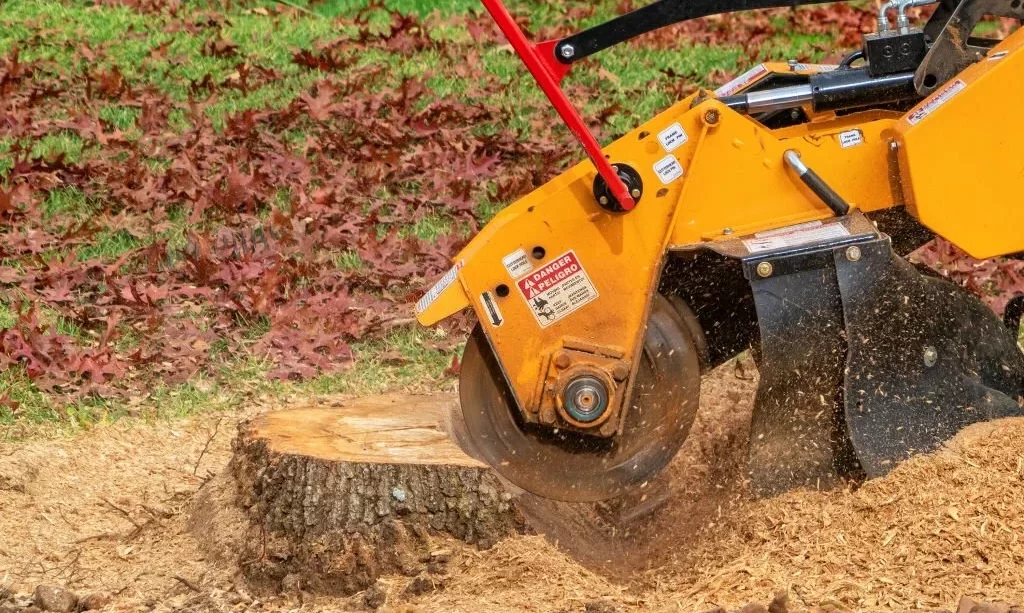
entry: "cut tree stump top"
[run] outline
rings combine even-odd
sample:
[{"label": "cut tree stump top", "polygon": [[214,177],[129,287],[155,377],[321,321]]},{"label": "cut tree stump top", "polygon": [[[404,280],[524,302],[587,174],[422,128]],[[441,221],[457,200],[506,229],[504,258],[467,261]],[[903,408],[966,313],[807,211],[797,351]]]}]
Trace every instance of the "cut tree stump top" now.
[{"label": "cut tree stump top", "polygon": [[333,406],[302,407],[264,414],[251,421],[249,429],[251,437],[265,441],[270,451],[285,455],[297,455],[332,461],[380,464],[452,465],[481,468],[485,465],[469,456],[448,437],[446,425],[455,398],[447,395],[431,395],[415,396],[391,394],[343,401]]}]

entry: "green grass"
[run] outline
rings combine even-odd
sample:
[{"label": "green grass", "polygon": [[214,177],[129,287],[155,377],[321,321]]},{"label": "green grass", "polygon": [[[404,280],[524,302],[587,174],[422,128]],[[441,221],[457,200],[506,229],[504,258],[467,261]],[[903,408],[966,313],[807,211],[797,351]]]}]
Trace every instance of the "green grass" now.
[{"label": "green grass", "polygon": [[[69,403],[59,403],[36,386],[19,367],[0,372],[0,399],[5,396],[18,405],[17,413],[0,403],[0,440],[21,435],[27,426],[51,426],[55,423],[68,432],[122,419],[128,416],[151,420],[181,418],[204,411],[238,409],[254,396],[272,398],[300,395],[345,394],[365,395],[400,388],[435,389],[447,380],[445,373],[457,351],[446,351],[430,348],[430,342],[442,339],[440,331],[413,328],[398,330],[383,340],[353,346],[355,357],[351,368],[340,373],[322,375],[302,383],[284,382],[268,379],[267,375],[270,365],[254,357],[225,362],[217,372],[196,377],[186,383],[175,385],[157,384],[147,396],[133,399],[107,399],[92,397]],[[4,321],[4,306],[0,301],[0,330]]]}]

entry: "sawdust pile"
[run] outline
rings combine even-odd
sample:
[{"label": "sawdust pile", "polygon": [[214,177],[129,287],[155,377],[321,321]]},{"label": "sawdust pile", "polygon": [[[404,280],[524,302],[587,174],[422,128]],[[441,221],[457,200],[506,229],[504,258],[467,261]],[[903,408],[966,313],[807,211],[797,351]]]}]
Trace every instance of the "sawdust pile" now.
[{"label": "sawdust pile", "polygon": [[[421,576],[387,575],[369,592],[341,599],[308,592],[300,584],[282,585],[280,593],[254,593],[243,581],[230,550],[214,556],[197,542],[215,535],[190,529],[197,503],[214,485],[230,457],[231,426],[224,424],[247,416],[210,416],[168,424],[104,427],[75,438],[0,444],[0,592],[8,588],[27,604],[38,585],[54,585],[111,599],[105,611],[222,611],[272,613],[297,610],[350,611],[379,606],[381,611],[433,612],[530,611],[539,613],[673,611],[702,613],[720,605],[733,612],[750,603],[769,603],[779,591],[789,591],[789,613],[806,610],[863,611],[953,610],[962,595],[989,601],[1024,602],[1024,418],[971,426],[937,454],[916,458],[854,491],[794,492],[762,502],[736,498],[726,477],[745,448],[740,433],[748,422],[752,381],[744,372],[720,371],[709,382],[707,412],[671,472],[681,488],[653,517],[641,520],[648,528],[633,549],[650,567],[607,554],[630,546],[624,541],[599,547],[617,569],[581,564],[564,541],[567,535],[594,538],[583,529],[562,533],[562,551],[540,537],[510,537],[485,552],[441,537],[433,546],[443,563]],[[230,515],[230,499],[218,503]]]},{"label": "sawdust pile", "polygon": [[790,610],[817,608],[864,610],[952,609],[963,594],[989,600],[1021,601],[1024,584],[1024,418],[971,426],[941,451],[905,462],[884,479],[872,481],[855,491],[793,492],[770,500],[742,502],[696,535],[663,535],[687,544],[667,566],[647,572],[625,590],[581,568],[541,539],[521,538],[503,542],[496,548],[461,561],[462,567],[452,574],[445,589],[416,603],[426,611],[489,610],[574,611],[573,603],[607,599],[623,609],[702,611],[721,605],[733,610],[751,602],[767,602],[780,590],[790,591]]}]

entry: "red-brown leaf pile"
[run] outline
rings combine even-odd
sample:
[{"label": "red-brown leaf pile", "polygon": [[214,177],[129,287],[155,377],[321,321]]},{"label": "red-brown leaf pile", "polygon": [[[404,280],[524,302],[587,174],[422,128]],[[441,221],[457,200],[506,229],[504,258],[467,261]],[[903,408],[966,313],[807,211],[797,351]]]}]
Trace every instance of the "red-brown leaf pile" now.
[{"label": "red-brown leaf pile", "polygon": [[[346,367],[352,356],[350,344],[408,322],[417,295],[448,268],[451,257],[478,227],[477,208],[484,199],[503,203],[537,186],[563,167],[573,149],[550,121],[539,122],[524,138],[507,130],[481,135],[479,125],[506,123],[503,110],[432,95],[425,76],[390,85],[386,64],[350,69],[352,53],[337,52],[348,45],[399,53],[434,45],[472,86],[468,99],[483,98],[490,92],[478,89],[477,52],[431,42],[415,19],[394,15],[392,27],[374,35],[364,27],[359,34],[313,50],[295,50],[294,63],[326,72],[306,91],[280,109],[250,110],[229,115],[220,131],[211,122],[208,111],[226,88],[253,88],[279,77],[273,69],[250,65],[240,58],[237,72],[225,83],[208,76],[193,84],[191,101],[179,104],[153,89],[135,87],[115,69],[93,69],[83,81],[60,78],[40,63],[23,63],[15,50],[0,69],[0,130],[10,140],[13,164],[0,195],[0,282],[18,321],[0,334],[0,370],[18,363],[43,390],[75,394],[92,391],[115,393],[156,377],[168,382],[181,382],[218,360],[250,354],[271,360],[273,377],[296,378]],[[46,136],[76,134],[84,143],[82,160],[71,161],[64,155],[32,156],[30,144]],[[130,136],[98,117],[108,102],[139,109],[138,134]],[[71,189],[93,208],[88,211],[46,211],[52,192]],[[437,215],[449,221],[452,231],[427,241],[404,229]],[[114,234],[134,245],[113,259],[90,255],[90,247]],[[53,118],[47,101],[79,99],[69,117]],[[234,43],[219,37],[204,47],[204,53],[221,56],[235,53]],[[175,131],[168,119],[173,112],[183,113],[189,127]],[[217,29],[216,19],[192,27]],[[79,333],[60,333],[58,323]],[[342,256],[357,264],[339,265]]]},{"label": "red-brown leaf pile", "polygon": [[[0,138],[10,144],[8,172],[0,189],[0,298],[15,315],[15,325],[0,332],[0,371],[18,365],[43,390],[72,397],[87,393],[120,394],[159,381],[181,382],[220,363],[251,356],[270,361],[272,377],[303,378],[348,367],[354,342],[374,338],[411,320],[411,303],[449,266],[450,258],[478,228],[481,203],[504,204],[542,184],[580,155],[565,130],[536,101],[527,130],[507,130],[512,110],[489,104],[506,87],[481,67],[481,52],[500,38],[483,17],[447,18],[446,24],[472,33],[472,43],[456,44],[431,37],[429,26],[412,17],[392,13],[390,25],[371,27],[363,14],[335,23],[350,34],[293,52],[290,60],[310,77],[300,94],[258,109],[228,113],[216,127],[217,107],[230,91],[247,94],[283,79],[280,70],[242,58],[238,43],[222,32],[228,18],[175,0],[136,0],[118,3],[139,11],[171,16],[169,30],[203,37],[202,56],[238,62],[227,79],[207,74],[190,82],[186,102],[136,80],[109,60],[115,44],[78,46],[74,53],[85,66],[83,78],[71,77],[44,60],[24,61],[14,49],[0,65]],[[679,26],[636,44],[755,44],[781,27],[766,14],[713,18]],[[425,51],[436,52],[448,78],[467,84],[459,96],[438,96],[429,85],[436,72],[396,80],[392,64],[359,61],[370,52],[404,56]],[[787,14],[793,28],[861,32],[872,18],[869,12],[841,6]],[[49,138],[80,138],[81,155],[41,153],[34,147]],[[137,111],[133,129],[123,130],[101,117],[109,104]],[[140,69],[157,60],[181,61],[168,43],[153,47]],[[441,219],[450,230],[425,240],[409,229]],[[573,6],[567,24],[592,13],[588,5]],[[77,199],[73,208],[52,205],[60,194]],[[259,10],[271,19],[291,18],[295,12]],[[573,96],[599,95],[574,83]],[[98,246],[123,244],[112,256]]]}]

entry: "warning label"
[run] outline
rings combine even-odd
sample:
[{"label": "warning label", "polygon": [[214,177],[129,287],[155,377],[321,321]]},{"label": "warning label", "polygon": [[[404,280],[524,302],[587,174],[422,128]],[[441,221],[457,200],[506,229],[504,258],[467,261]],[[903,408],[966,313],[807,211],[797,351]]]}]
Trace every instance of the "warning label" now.
[{"label": "warning label", "polygon": [[934,112],[961,91],[966,88],[966,83],[959,79],[951,82],[935,93],[915,110],[906,116],[907,120],[911,125],[915,125]]},{"label": "warning label", "polygon": [[574,251],[570,250],[549,263],[517,281],[517,285],[541,328],[545,328],[564,318],[584,305],[598,298],[598,293],[579,261]]},{"label": "warning label", "polygon": [[666,152],[671,152],[687,142],[688,136],[681,126],[678,122],[673,124],[658,134],[658,138]]},{"label": "warning label", "polygon": [[509,254],[502,259],[502,263],[512,278],[519,278],[528,272],[533,269],[526,253],[523,249],[519,249]]},{"label": "warning label", "polygon": [[764,63],[755,66],[736,78],[715,90],[714,94],[718,97],[730,96],[739,92],[756,81],[761,76],[769,72]]},{"label": "warning label", "polygon": [[755,234],[753,239],[742,240],[749,253],[758,253],[846,237],[850,235],[849,231],[840,223],[823,224],[819,221],[815,221]]},{"label": "warning label", "polygon": [[847,148],[859,145],[863,143],[863,133],[858,129],[851,130],[839,133],[838,138],[841,148]]},{"label": "warning label", "polygon": [[678,160],[675,156],[670,154],[654,164],[653,169],[663,184],[668,185],[683,175],[684,171]]}]

